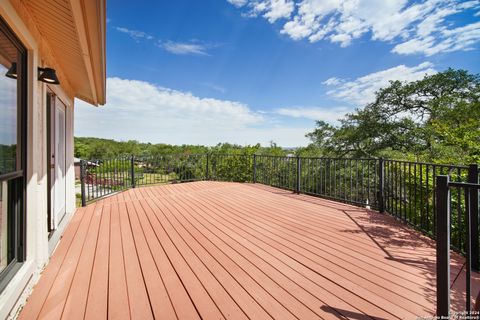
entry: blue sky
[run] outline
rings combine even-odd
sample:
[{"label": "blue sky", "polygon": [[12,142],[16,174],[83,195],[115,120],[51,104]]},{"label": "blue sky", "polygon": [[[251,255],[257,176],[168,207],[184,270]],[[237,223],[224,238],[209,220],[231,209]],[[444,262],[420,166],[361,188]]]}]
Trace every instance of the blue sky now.
[{"label": "blue sky", "polygon": [[213,145],[220,142],[247,144],[276,142],[283,146],[299,146],[308,144],[305,134],[313,129],[317,118],[334,123],[346,113],[371,102],[374,92],[392,80],[415,80],[450,67],[465,69],[473,73],[480,73],[480,1],[332,0],[218,0],[133,1],[113,0],[107,2],[107,104],[99,109],[78,101],[76,111],[76,135],[160,143]]}]

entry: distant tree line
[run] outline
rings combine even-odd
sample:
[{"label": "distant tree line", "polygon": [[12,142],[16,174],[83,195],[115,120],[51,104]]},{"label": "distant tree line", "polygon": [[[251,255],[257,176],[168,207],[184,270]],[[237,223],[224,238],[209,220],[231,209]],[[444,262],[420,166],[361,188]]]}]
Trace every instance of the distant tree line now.
[{"label": "distant tree line", "polygon": [[188,145],[182,145],[156,144],[139,142],[135,140],[123,141],[117,141],[110,139],[105,139],[89,137],[75,137],[75,157],[83,159],[105,159],[122,156],[133,155],[140,157],[179,154],[204,154],[208,153],[244,155],[263,154],[283,156],[287,154],[288,150],[283,149],[272,142],[269,147],[263,147],[259,144],[243,146],[234,144],[224,143],[217,144],[216,146]]}]

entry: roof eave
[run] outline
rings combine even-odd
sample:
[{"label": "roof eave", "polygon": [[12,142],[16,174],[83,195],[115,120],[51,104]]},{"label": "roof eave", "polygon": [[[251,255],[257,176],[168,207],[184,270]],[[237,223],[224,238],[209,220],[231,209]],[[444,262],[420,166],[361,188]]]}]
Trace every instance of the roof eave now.
[{"label": "roof eave", "polygon": [[91,97],[78,96],[76,97],[96,106],[106,104],[106,0],[70,0],[71,7],[77,30],[83,59],[85,66],[91,90]]}]

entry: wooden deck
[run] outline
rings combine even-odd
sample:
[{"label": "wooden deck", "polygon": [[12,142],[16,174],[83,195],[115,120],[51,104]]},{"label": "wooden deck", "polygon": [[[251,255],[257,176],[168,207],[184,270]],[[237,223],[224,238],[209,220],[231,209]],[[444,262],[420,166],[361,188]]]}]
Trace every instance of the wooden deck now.
[{"label": "wooden deck", "polygon": [[[110,197],[77,211],[21,314],[19,319],[223,319],[398,319],[414,319],[435,314],[435,258],[434,243],[387,216],[356,207],[259,185],[212,182],[196,182],[134,189]],[[461,261],[455,254],[452,273],[455,308],[461,309],[463,304]],[[475,274],[474,291],[478,292],[479,279]]]}]

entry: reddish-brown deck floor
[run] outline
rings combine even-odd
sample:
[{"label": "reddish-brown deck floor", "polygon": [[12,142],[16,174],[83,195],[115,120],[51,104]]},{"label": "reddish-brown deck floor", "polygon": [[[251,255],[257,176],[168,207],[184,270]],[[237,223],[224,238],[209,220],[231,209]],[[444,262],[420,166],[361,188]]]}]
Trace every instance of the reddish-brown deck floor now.
[{"label": "reddish-brown deck floor", "polygon": [[[413,319],[434,314],[435,294],[435,258],[434,243],[386,216],[360,208],[258,185],[211,182],[197,182],[134,189],[110,197],[77,211],[64,236],[20,315],[20,319],[219,319],[223,318],[238,319],[370,319]],[[461,308],[462,273],[457,277],[461,264],[455,254],[451,279],[458,279],[454,284],[454,302]],[[474,282],[474,290],[478,291],[478,277]]]}]

